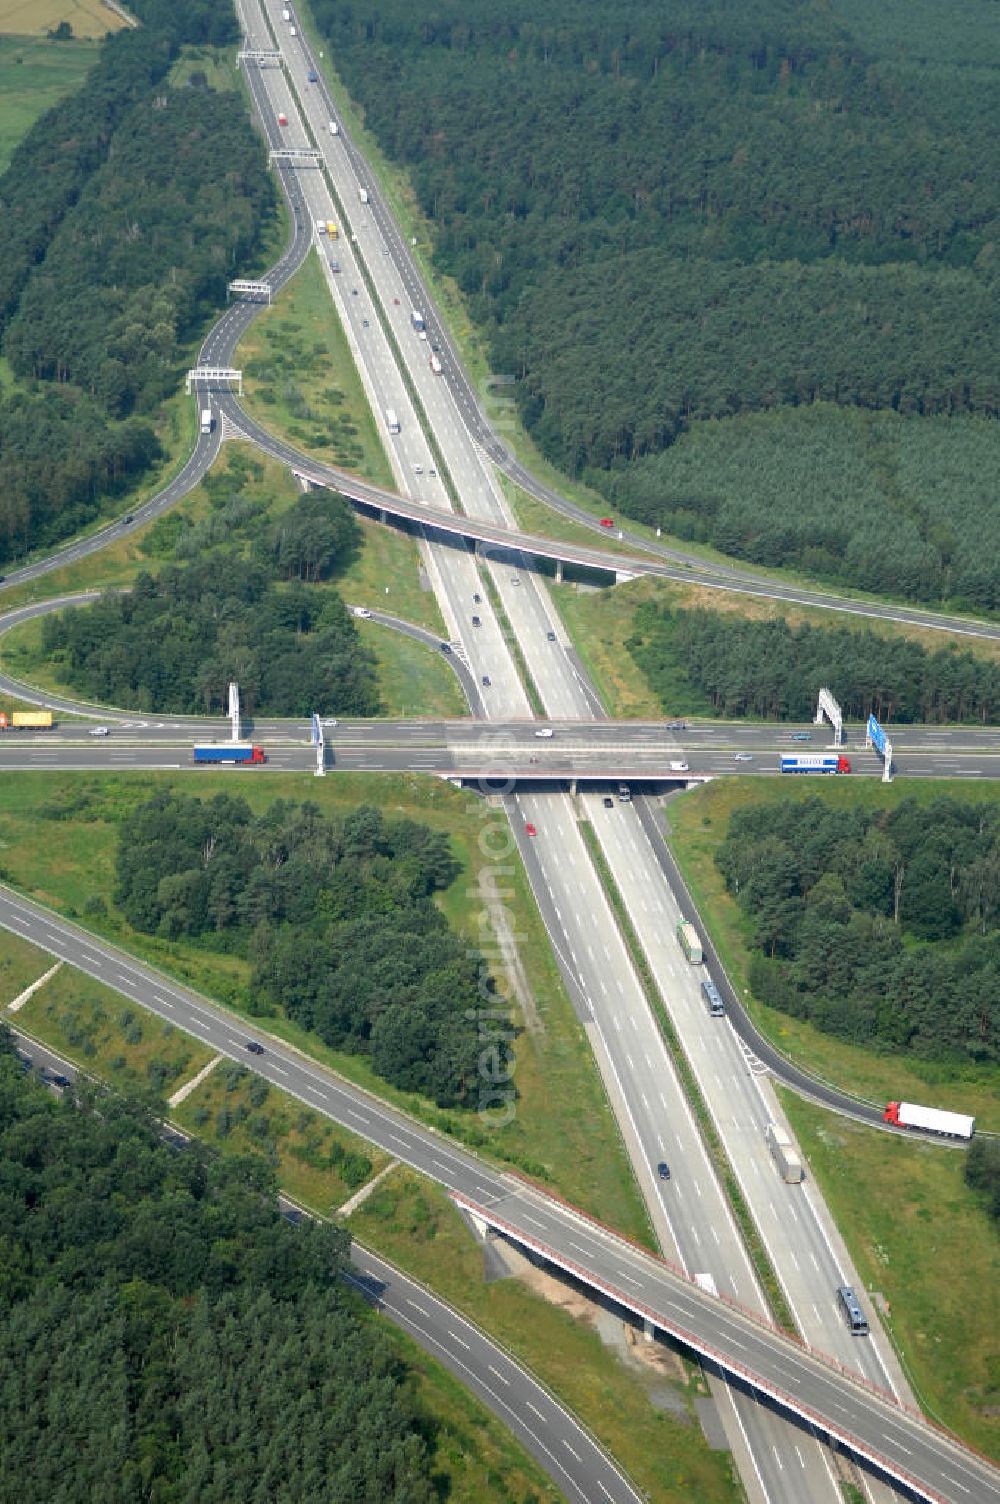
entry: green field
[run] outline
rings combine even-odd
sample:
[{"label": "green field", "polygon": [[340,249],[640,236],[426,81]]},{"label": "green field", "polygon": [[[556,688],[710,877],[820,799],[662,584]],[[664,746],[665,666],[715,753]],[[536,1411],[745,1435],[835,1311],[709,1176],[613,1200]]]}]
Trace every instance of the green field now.
[{"label": "green field", "polygon": [[392,1260],[466,1314],[511,1351],[566,1402],[623,1465],[648,1498],[662,1504],[722,1504],[744,1498],[729,1453],[709,1451],[693,1412],[692,1399],[706,1392],[703,1379],[665,1347],[655,1346],[658,1363],[647,1366],[637,1355],[644,1350],[641,1334],[634,1331],[624,1360],[607,1349],[592,1324],[592,1308],[564,1286],[533,1271],[526,1280],[509,1278],[485,1282],[482,1250],[444,1192],[407,1170],[395,1170],[349,1219],[354,1237]]},{"label": "green field", "polygon": [[[77,88],[96,59],[98,45],[89,41],[52,42],[25,36],[0,35],[0,173],[6,170],[14,150],[36,119]],[[15,29],[35,32],[37,15],[45,8],[41,0],[21,1],[16,7],[7,0],[0,0],[0,32],[9,32]],[[106,18],[105,30],[117,29],[117,19],[94,0],[94,8]],[[61,16],[76,8],[75,0],[46,0],[53,10],[62,4]]]},{"label": "green field", "polygon": [[838,805],[892,806],[904,798],[930,801],[943,796],[983,801],[1000,799],[1000,786],[984,781],[971,790],[968,783],[933,780],[898,780],[888,787],[872,780],[794,780],[725,778],[691,791],[668,803],[667,816],[670,843],[700,913],[730,977],[758,1027],[783,1053],[817,1076],[869,1102],[880,1105],[891,1099],[911,1100],[975,1115],[983,1129],[1000,1130],[1000,1070],[970,1062],[940,1063],[909,1055],[877,1055],[819,1031],[815,1026],[760,1004],[747,993],[748,925],[714,865],[714,855],[726,833],[733,810],[744,804],[818,797]]},{"label": "green field", "polygon": [[[509,1122],[485,1108],[483,1114],[441,1110],[420,1098],[392,1090],[373,1074],[365,1057],[337,1054],[282,1016],[255,1023],[444,1131],[553,1184],[570,1199],[629,1234],[649,1240],[647,1218],[583,1031],[564,991],[548,940],[515,849],[509,850],[506,820],[471,797],[433,780],[389,775],[336,774],[321,780],[269,773],[239,780],[239,793],[258,811],[279,799],[311,800],[327,811],[352,809],[366,800],[447,833],[463,870],[440,900],[450,922],[473,944],[493,948],[492,908],[499,902],[518,941],[514,975],[524,1020],[515,1042],[517,1096]],[[32,773],[10,776],[0,784],[0,877],[193,986],[239,1010],[250,1011],[250,962],[241,958],[132,931],[112,905],[117,827],[127,811],[158,787],[208,795],[223,786],[235,793],[232,779],[153,773],[141,775]],[[484,886],[497,879],[499,901]],[[491,848],[503,856],[482,855]]]},{"label": "green field", "polygon": [[867,1292],[878,1292],[887,1313],[882,1316],[922,1408],[994,1458],[1000,1457],[1000,1356],[996,1347],[1000,1321],[1000,1243],[996,1227],[963,1182],[964,1152],[930,1144],[906,1142],[842,1119],[782,1091],[783,1104],[819,1187],[850,1250]]}]

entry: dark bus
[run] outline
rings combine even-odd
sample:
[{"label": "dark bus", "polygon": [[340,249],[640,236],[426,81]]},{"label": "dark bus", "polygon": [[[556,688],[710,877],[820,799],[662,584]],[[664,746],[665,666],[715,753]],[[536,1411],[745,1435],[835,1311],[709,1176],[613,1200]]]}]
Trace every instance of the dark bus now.
[{"label": "dark bus", "polygon": [[715,984],[709,976],[701,982],[701,990],[707,1004],[711,1016],[721,1016],[725,1014],[725,1008],[723,1000]]},{"label": "dark bus", "polygon": [[853,1288],[845,1286],[837,1288],[837,1294],[842,1313],[852,1334],[859,1335],[867,1335],[869,1331],[869,1324]]}]

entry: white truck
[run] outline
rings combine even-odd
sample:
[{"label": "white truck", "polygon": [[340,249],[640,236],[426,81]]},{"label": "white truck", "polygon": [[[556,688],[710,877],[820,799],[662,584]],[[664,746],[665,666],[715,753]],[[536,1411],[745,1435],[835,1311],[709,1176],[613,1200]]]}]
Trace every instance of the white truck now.
[{"label": "white truck", "polygon": [[200,430],[202,434],[211,434],[213,425],[213,417],[211,408],[205,408],[201,410],[200,419]]},{"label": "white truck", "polygon": [[339,133],[339,127],[337,122],[332,119],[329,123],[329,130],[332,135],[337,136]]},{"label": "white truck", "polygon": [[779,1125],[769,1121],[765,1130],[765,1135],[771,1154],[777,1165],[784,1181],[790,1184],[800,1183],[804,1177],[803,1165],[788,1133]]},{"label": "white truck", "polygon": [[282,8],[282,20],[288,23],[291,19],[291,14],[290,10],[287,6]]},{"label": "white truck", "polygon": [[387,430],[391,434],[396,434],[400,433],[401,429],[400,421],[394,409],[386,407],[385,414]]},{"label": "white truck", "polygon": [[885,1121],[899,1127],[933,1132],[941,1135],[968,1140],[972,1138],[975,1128],[975,1117],[902,1102],[889,1102],[883,1115]]},{"label": "white truck", "polygon": [[430,356],[429,362],[430,368],[433,373],[437,375],[441,374],[443,369],[442,364],[439,358],[435,353]]},{"label": "white truck", "polygon": [[360,186],[359,191],[359,197],[360,203],[364,205],[368,204],[369,200],[368,192],[366,188]]}]

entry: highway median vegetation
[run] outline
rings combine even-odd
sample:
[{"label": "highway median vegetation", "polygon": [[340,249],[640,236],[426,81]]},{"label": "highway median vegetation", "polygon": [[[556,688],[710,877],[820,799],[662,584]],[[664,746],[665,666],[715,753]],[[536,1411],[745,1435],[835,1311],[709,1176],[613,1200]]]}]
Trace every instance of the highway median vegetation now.
[{"label": "highway median vegetation", "polygon": [[140,483],[162,456],[158,433],[165,399],[176,392],[194,340],[225,299],[226,280],[260,254],[276,217],[276,198],[261,144],[233,93],[217,94],[205,86],[172,89],[165,76],[185,43],[228,45],[239,38],[233,11],[199,0],[178,7],[167,0],[137,0],[141,26],[107,39],[84,87],[40,119],[18,147],[0,183],[0,338],[4,357],[18,384],[0,396],[0,559],[16,558],[60,540],[95,519]]},{"label": "highway median vegetation", "polygon": [[448,0],[429,20],[400,0],[369,0],[349,11],[330,0],[312,6],[344,80],[383,150],[406,169],[433,237],[435,261],[487,334],[494,369],[516,375],[518,405],[530,434],[550,459],[603,492],[626,515],[765,565],[782,565],[863,589],[990,612],[1000,609],[1000,517],[991,481],[998,468],[996,185],[989,148],[1000,88],[1000,54],[985,6],[967,6],[944,22],[925,2],[873,25],[857,3],[807,12],[776,0],[750,14],[716,3],[662,7],[640,0],[601,13],[561,0],[540,20],[521,0],[501,16],[482,0]]}]

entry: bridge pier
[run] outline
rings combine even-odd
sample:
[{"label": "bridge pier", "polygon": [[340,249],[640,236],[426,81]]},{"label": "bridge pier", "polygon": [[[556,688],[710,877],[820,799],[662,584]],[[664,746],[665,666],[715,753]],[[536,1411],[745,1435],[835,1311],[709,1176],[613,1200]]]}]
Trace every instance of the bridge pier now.
[{"label": "bridge pier", "polygon": [[656,1328],[653,1322],[648,1318],[643,1318],[643,1332],[644,1338],[647,1343],[651,1343],[655,1340]]},{"label": "bridge pier", "polygon": [[556,559],[555,582],[559,584],[563,583],[563,572],[564,568],[562,559]]}]

